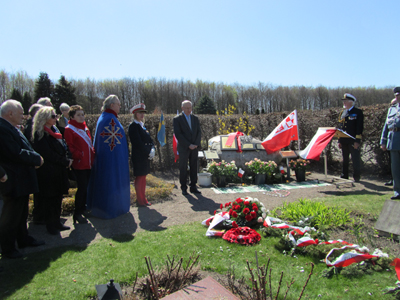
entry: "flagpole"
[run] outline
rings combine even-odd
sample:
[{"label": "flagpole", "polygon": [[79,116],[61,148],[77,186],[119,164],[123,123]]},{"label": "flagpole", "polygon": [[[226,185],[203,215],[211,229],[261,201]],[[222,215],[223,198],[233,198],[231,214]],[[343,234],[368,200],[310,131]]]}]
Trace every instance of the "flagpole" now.
[{"label": "flagpole", "polygon": [[299,125],[297,117],[297,109],[295,109],[295,113],[297,128],[298,144],[298,149],[300,152],[301,148],[300,145],[301,142],[299,134]]}]

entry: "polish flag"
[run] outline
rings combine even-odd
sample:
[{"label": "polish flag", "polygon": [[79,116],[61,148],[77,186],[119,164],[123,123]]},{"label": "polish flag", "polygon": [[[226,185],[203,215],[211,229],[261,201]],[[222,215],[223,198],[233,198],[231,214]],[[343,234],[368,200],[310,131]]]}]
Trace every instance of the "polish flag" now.
[{"label": "polish flag", "polygon": [[295,110],[285,118],[268,136],[262,143],[262,145],[265,149],[268,155],[285,147],[289,145],[292,140],[298,140],[298,131],[297,114],[297,110]]},{"label": "polish flag", "polygon": [[243,169],[239,168],[238,173],[238,177],[242,178],[245,172]]},{"label": "polish flag", "polygon": [[303,150],[299,151],[299,156],[304,159],[311,159],[319,161],[321,152],[322,152],[328,143],[330,142],[336,131],[336,129],[334,128],[318,128],[317,132],[312,139],[307,147]]}]

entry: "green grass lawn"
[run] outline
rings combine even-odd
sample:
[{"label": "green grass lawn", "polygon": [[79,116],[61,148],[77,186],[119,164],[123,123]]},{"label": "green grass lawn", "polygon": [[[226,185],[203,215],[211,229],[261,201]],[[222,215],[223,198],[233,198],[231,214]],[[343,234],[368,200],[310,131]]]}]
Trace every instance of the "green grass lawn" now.
[{"label": "green grass lawn", "polygon": [[[296,258],[284,255],[275,248],[279,238],[262,238],[259,244],[248,247],[229,243],[219,238],[209,238],[205,236],[206,228],[197,222],[171,227],[163,231],[153,232],[142,232],[135,234],[134,238],[128,236],[115,239],[102,239],[86,248],[70,247],[57,248],[30,254],[22,260],[0,260],[5,270],[0,273],[0,299],[86,299],[96,296],[95,284],[106,284],[112,278],[120,284],[131,284],[134,280],[137,271],[140,276],[148,275],[144,256],[150,257],[154,268],[163,267],[168,256],[183,257],[185,262],[192,254],[200,254],[199,262],[202,269],[225,274],[230,267],[234,265],[236,277],[249,278],[246,262],[247,259],[255,269],[255,252],[257,252],[259,264],[266,264],[270,257],[271,260],[273,288],[275,292],[282,271],[284,275],[281,293],[282,299],[287,285],[293,276],[295,280],[287,299],[297,299],[311,269],[311,262],[315,263],[314,273],[306,289],[302,299],[378,299],[392,299],[390,295],[382,295],[382,289],[387,286],[393,286],[397,279],[394,269],[350,279],[340,275],[331,278],[321,277],[322,272],[328,267],[323,263],[314,261],[309,257],[300,256]],[[364,212],[379,213],[387,196],[354,196],[332,197],[320,199],[327,203],[337,205]]]}]

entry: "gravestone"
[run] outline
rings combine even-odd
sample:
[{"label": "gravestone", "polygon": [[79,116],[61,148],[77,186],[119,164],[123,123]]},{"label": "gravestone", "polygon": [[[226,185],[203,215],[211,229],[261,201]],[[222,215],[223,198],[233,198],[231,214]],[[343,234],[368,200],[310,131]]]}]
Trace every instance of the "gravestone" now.
[{"label": "gravestone", "polygon": [[374,228],[378,231],[379,235],[391,237],[392,235],[394,239],[399,239],[400,233],[400,226],[399,222],[400,210],[400,201],[386,200],[384,204],[383,208],[377,221]]}]

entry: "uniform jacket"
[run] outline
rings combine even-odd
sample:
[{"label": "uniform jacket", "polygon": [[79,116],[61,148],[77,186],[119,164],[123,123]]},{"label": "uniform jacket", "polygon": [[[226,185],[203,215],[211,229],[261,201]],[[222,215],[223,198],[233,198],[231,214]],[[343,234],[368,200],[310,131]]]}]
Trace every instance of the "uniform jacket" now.
[{"label": "uniform jacket", "polygon": [[4,177],[6,174],[5,170],[0,166],[0,179]]},{"label": "uniform jacket", "polygon": [[0,189],[2,194],[11,197],[18,197],[27,195],[38,192],[38,184],[35,170],[35,166],[40,166],[41,161],[40,154],[34,151],[29,142],[22,133],[8,122],[8,121],[0,117],[0,164],[4,169],[8,176],[8,180],[4,183],[0,183]]},{"label": "uniform jacket", "polygon": [[73,120],[69,120],[69,125],[65,127],[64,136],[67,143],[69,150],[72,154],[73,162],[72,167],[77,170],[91,169],[94,161],[94,157],[95,153],[91,137],[90,132],[85,123],[79,123]]},{"label": "uniform jacket", "polygon": [[173,123],[174,133],[178,141],[178,153],[182,153],[186,151],[189,151],[189,147],[191,144],[195,145],[200,146],[201,140],[201,131],[199,119],[195,115],[191,115],[191,130],[185,116],[183,112],[179,115],[173,118]]},{"label": "uniform jacket", "polygon": [[386,146],[387,150],[393,150],[400,151],[400,108],[398,102],[389,108],[388,111],[385,124],[382,133],[381,137],[380,144]]},{"label": "uniform jacket", "polygon": [[68,168],[70,155],[67,150],[57,139],[45,132],[43,137],[39,140],[36,134],[33,144],[34,149],[43,157],[44,163],[41,168],[36,170],[38,179],[40,194],[46,197],[50,197],[57,196],[61,194],[67,194],[69,186],[68,175]]},{"label": "uniform jacket", "polygon": [[140,124],[133,121],[129,126],[129,136],[132,147],[131,161],[133,168],[134,172],[134,176],[143,176],[149,174],[150,170],[150,161],[148,157],[151,150],[154,145],[153,141],[148,131],[143,128]]},{"label": "uniform jacket", "polygon": [[[364,118],[362,110],[357,108],[353,106],[349,111],[343,111],[342,115],[339,120],[341,124],[340,128],[351,136],[355,137],[355,141],[355,142],[360,143],[362,138],[363,128],[363,124]],[[353,143],[354,140],[350,138],[339,138],[339,143]]]}]

